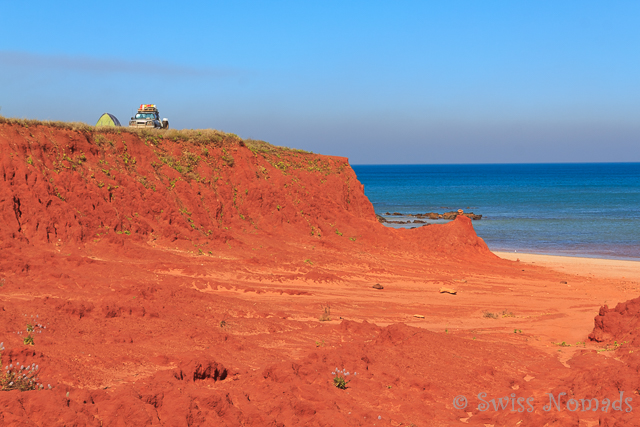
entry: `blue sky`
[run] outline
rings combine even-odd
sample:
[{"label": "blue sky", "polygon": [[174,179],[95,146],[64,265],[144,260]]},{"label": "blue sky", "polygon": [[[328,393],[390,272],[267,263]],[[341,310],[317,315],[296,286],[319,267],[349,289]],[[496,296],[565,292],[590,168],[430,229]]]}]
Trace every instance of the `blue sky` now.
[{"label": "blue sky", "polygon": [[110,112],[125,123],[140,103],[156,103],[173,128],[213,128],[281,145],[350,158],[352,164],[407,163],[480,163],[640,161],[640,1],[480,1],[222,2],[87,2],[1,1],[0,10],[0,114],[7,116],[95,123],[103,112]]}]

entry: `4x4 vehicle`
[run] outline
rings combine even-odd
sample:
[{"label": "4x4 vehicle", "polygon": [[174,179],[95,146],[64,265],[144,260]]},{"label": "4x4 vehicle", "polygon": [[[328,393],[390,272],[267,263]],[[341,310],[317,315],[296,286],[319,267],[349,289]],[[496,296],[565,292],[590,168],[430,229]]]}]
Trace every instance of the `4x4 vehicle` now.
[{"label": "4x4 vehicle", "polygon": [[146,128],[169,129],[169,124],[168,119],[164,118],[160,120],[159,112],[155,104],[141,104],[135,117],[132,117],[128,127]]}]

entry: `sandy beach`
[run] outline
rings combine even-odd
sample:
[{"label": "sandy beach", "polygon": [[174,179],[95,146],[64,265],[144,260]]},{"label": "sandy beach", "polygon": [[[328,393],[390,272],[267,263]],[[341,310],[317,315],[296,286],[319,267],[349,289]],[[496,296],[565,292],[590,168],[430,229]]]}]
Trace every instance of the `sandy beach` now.
[{"label": "sandy beach", "polygon": [[602,277],[607,277],[638,280],[640,277],[640,261],[616,260],[612,259],[592,258],[549,255],[531,254],[516,252],[506,252],[494,251],[495,254],[502,258],[514,261],[519,260],[524,263],[534,264],[556,270],[562,272],[583,275],[592,275]]}]

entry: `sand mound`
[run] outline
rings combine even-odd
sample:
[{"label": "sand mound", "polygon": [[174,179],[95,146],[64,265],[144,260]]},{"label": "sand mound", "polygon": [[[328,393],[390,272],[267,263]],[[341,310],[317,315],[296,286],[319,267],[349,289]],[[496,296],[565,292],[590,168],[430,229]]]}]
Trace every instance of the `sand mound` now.
[{"label": "sand mound", "polygon": [[594,320],[595,325],[593,332],[589,335],[589,339],[598,342],[612,341],[625,342],[632,342],[634,346],[640,344],[640,336],[638,332],[640,325],[640,297],[616,305],[615,309],[611,309],[606,305],[601,308],[599,313]]}]

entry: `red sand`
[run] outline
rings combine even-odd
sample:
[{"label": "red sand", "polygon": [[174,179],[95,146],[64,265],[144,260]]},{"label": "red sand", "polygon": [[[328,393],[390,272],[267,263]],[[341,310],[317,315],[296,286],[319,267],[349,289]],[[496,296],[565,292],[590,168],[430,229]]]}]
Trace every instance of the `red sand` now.
[{"label": "red sand", "polygon": [[[640,304],[637,299],[615,310],[599,309],[638,297],[639,276],[599,275],[554,269],[532,263],[502,259],[491,253],[466,218],[411,230],[394,230],[381,225],[346,159],[283,150],[254,153],[235,137],[205,147],[184,142],[144,140],[127,133],[93,134],[47,127],[0,124],[0,341],[4,341],[3,364],[36,363],[41,367],[40,380],[53,390],[0,392],[0,425],[84,426],[205,425],[297,426],[372,425],[384,426],[517,425],[640,426],[640,354],[635,333]],[[624,391],[621,410],[569,410],[582,399],[617,400]],[[47,328],[34,335],[35,346],[25,346],[20,334],[33,316]],[[339,367],[352,373],[346,391],[334,387],[332,371]],[[456,410],[453,398],[465,395],[469,406]],[[486,393],[489,408],[479,407],[478,393]],[[325,307],[330,307],[330,321],[318,321]],[[543,408],[563,392],[559,407]],[[441,287],[455,288],[457,295],[438,292]]]}]

